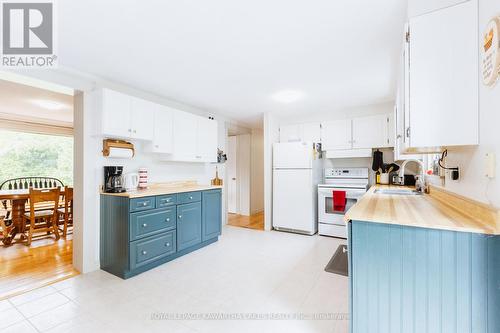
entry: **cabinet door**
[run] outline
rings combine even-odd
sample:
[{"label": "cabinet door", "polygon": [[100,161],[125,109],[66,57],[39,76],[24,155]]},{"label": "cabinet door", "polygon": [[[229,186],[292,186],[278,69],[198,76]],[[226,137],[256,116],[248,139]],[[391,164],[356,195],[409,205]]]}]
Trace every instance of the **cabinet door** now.
[{"label": "cabinet door", "polygon": [[185,204],[177,206],[177,248],[179,251],[198,244],[201,243],[201,228],[202,224],[201,207],[201,202],[195,202],[193,203]]},{"label": "cabinet door", "polygon": [[353,148],[375,148],[387,146],[387,117],[384,115],[375,115],[377,116],[372,116],[353,119]]},{"label": "cabinet door", "polygon": [[414,18],[410,20],[410,146],[415,147],[429,147],[463,145],[477,145],[479,140],[478,79],[478,15],[477,2],[473,0]]},{"label": "cabinet door", "polygon": [[197,117],[197,130],[196,134],[197,144],[196,159],[205,162],[217,162],[218,135],[217,130],[218,130],[217,121],[202,117]]},{"label": "cabinet door", "polygon": [[323,150],[337,150],[352,149],[352,134],[351,119],[345,120],[340,120],[324,122],[322,125],[322,129],[321,133]]},{"label": "cabinet door", "polygon": [[131,135],[131,101],[130,96],[108,89],[102,89],[102,101],[101,108],[102,116],[102,135],[105,136],[117,138],[129,138]]},{"label": "cabinet door", "polygon": [[302,141],[301,132],[301,125],[297,124],[293,124],[291,125],[286,125],[280,126],[279,130],[280,142]]},{"label": "cabinet door", "polygon": [[139,98],[131,97],[131,118],[132,138],[136,139],[152,141],[154,134],[154,121],[155,113],[159,105]]},{"label": "cabinet door", "polygon": [[195,160],[197,148],[197,117],[192,114],[176,110],[173,113],[173,145],[174,159],[181,161],[191,161]]},{"label": "cabinet door", "polygon": [[221,207],[221,190],[214,190],[210,191],[204,191],[202,194],[202,242],[216,237],[220,235],[221,231],[222,218]]},{"label": "cabinet door", "polygon": [[317,143],[321,143],[321,125],[318,121],[314,123],[304,123],[302,126],[302,141]]},{"label": "cabinet door", "polygon": [[153,140],[150,151],[157,153],[167,153],[169,154],[173,152],[173,117],[171,109],[167,107],[162,106],[158,106],[155,112]]}]

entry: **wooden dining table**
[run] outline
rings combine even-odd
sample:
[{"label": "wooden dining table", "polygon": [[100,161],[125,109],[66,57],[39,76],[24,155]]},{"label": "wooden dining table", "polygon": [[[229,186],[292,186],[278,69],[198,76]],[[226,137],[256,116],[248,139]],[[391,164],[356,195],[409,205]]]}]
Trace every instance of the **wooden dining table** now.
[{"label": "wooden dining table", "polygon": [[[12,214],[11,212],[12,220],[12,224],[7,227],[3,224],[2,227],[3,238],[2,240],[5,245],[10,245],[14,239],[17,234],[21,234],[21,239],[25,239],[25,226],[23,222],[23,216],[25,213],[26,208],[26,204],[29,198],[29,189],[21,189],[17,190],[0,190],[0,201],[5,200],[11,200]],[[64,188],[61,188],[61,195],[64,195]]]}]

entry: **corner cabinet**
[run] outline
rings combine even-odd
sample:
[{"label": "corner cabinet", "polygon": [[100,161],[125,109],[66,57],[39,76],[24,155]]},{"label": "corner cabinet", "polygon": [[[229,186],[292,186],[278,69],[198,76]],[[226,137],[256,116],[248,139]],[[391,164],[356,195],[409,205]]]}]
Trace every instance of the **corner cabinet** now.
[{"label": "corner cabinet", "polygon": [[407,39],[408,68],[406,71],[407,79],[408,98],[405,102],[409,108],[409,125],[406,131],[409,137],[409,148],[441,147],[463,145],[475,145],[479,143],[479,81],[478,4],[477,0],[470,0],[409,19]]},{"label": "corner cabinet", "polygon": [[126,279],[217,241],[221,231],[222,218],[221,203],[221,189],[191,192],[136,198],[102,194],[101,198],[100,241],[100,259],[101,269],[122,278]]}]

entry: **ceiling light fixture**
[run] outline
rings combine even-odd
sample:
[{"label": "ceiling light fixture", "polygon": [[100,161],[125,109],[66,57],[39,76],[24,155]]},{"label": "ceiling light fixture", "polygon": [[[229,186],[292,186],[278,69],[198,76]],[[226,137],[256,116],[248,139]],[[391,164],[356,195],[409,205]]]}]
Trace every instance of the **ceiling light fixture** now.
[{"label": "ceiling light fixture", "polygon": [[61,103],[53,101],[47,100],[32,100],[32,104],[36,105],[43,108],[50,110],[60,110],[65,108],[65,105]]},{"label": "ceiling light fixture", "polygon": [[290,90],[285,90],[277,92],[271,96],[276,101],[282,103],[286,103],[286,104],[295,102],[303,98],[304,98],[305,94],[304,93],[300,91]]}]

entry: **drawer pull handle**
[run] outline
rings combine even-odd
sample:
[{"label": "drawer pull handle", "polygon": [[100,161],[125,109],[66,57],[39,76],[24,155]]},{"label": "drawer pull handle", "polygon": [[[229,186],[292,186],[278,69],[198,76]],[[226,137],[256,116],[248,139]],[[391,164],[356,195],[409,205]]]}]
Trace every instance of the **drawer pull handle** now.
[{"label": "drawer pull handle", "polygon": [[143,226],[142,227],[146,228],[147,226],[147,224],[145,223],[141,225]]},{"label": "drawer pull handle", "polygon": [[146,255],[147,253],[147,251],[143,250],[142,253],[142,255]]},{"label": "drawer pull handle", "polygon": [[182,217],[182,215],[179,215],[178,218],[181,219]]},{"label": "drawer pull handle", "polygon": [[169,245],[171,244],[167,242],[165,245],[167,247],[171,246]]},{"label": "drawer pull handle", "polygon": [[143,202],[142,205],[143,206],[147,206],[147,202]]},{"label": "drawer pull handle", "polygon": [[166,222],[170,222],[170,218],[168,218],[167,217]]},{"label": "drawer pull handle", "polygon": [[192,200],[194,198],[191,196],[189,196],[189,199]]}]

